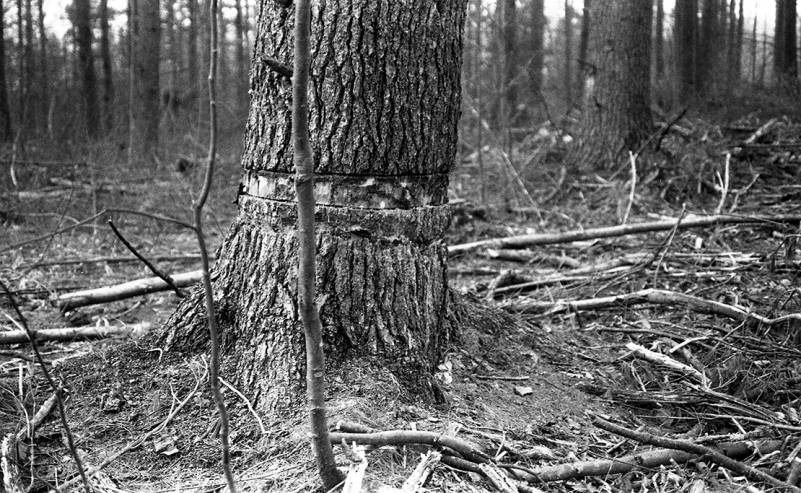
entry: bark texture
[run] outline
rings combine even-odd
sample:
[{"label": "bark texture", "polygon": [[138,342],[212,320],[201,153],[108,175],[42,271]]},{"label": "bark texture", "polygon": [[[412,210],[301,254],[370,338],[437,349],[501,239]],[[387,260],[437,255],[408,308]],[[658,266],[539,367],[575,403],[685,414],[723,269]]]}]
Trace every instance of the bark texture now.
[{"label": "bark texture", "polygon": [[[442,237],[448,224],[447,175],[454,161],[459,110],[462,31],[466,2],[340,0],[314,2],[312,16],[312,54],[309,119],[314,156],[318,263],[316,281],[327,358],[331,366],[356,357],[391,368],[398,379],[416,394],[433,395],[430,373],[450,336],[444,329],[447,296],[446,252]],[[290,127],[291,88],[286,78],[262,61],[269,60],[292,66],[293,11],[271,0],[262,0],[251,78],[252,96],[242,161],[244,171],[239,193],[239,213],[219,253],[214,276],[223,347],[242,388],[250,388],[260,409],[273,410],[302,403],[305,361],[296,292],[298,246]],[[198,296],[184,303],[174,315],[161,340],[167,348],[188,350],[206,347]]]},{"label": "bark texture", "polygon": [[651,3],[638,0],[623,0],[614,2],[592,2],[590,13],[594,28],[590,30],[590,63],[592,70],[590,82],[586,84],[586,100],[577,146],[573,153],[573,161],[583,168],[606,168],[620,163],[619,159],[630,151],[636,151],[649,135],[652,124],[650,109],[650,31],[652,14]]}]

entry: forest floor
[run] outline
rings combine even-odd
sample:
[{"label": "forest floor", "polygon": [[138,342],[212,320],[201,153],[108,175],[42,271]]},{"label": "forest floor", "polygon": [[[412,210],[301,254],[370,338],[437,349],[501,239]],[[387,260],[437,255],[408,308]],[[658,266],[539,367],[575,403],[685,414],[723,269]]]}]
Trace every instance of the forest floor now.
[{"label": "forest floor", "polygon": [[[527,485],[546,491],[763,491],[774,488],[741,471],[720,467],[712,456],[681,453],[627,439],[598,427],[599,418],[642,433],[730,450],[744,444],[737,462],[792,482],[801,468],[801,320],[783,315],[801,313],[798,240],[801,215],[801,121],[779,115],[750,115],[736,119],[682,118],[664,135],[658,152],[637,161],[634,181],[629,161],[603,175],[566,169],[559,163],[565,147],[560,130],[547,124],[507,155],[492,146],[463,155],[451,185],[455,213],[449,245],[524,234],[551,233],[680,218],[679,226],[645,233],[509,248],[494,244],[453,255],[449,264],[451,287],[468,298],[512,312],[519,322],[506,330],[470,327],[449,351],[436,376],[447,398],[443,405],[427,405],[403,400],[386,380],[355,388],[336,375],[331,375],[330,423],[345,420],[377,429],[428,430],[468,440],[504,464],[514,464],[536,474]],[[105,208],[130,209],[187,218],[198,171],[168,171],[169,166],[113,164],[99,148],[75,163],[34,162],[16,163],[16,192],[7,175],[0,180],[0,278],[9,284],[33,328],[130,325],[139,328],[126,338],[43,344],[45,358],[66,390],[67,416],[86,467],[105,466],[94,480],[99,491],[206,492],[222,490],[215,410],[207,391],[206,359],[164,353],[150,343],[144,323],[156,331],[174,309],[179,298],[166,292],[61,312],[55,305],[59,294],[150,276],[108,229],[104,219],[79,224]],[[244,398],[225,390],[232,419],[233,466],[240,488],[247,491],[314,491],[318,483],[301,416],[255,417]],[[25,345],[0,347],[0,438],[24,429],[35,411],[52,395]],[[19,448],[21,490],[40,491],[78,482],[55,412],[29,441],[22,435]],[[179,227],[115,211],[115,223],[139,250],[171,274],[199,267],[193,236]],[[206,220],[211,247],[218,245],[234,212],[238,175],[236,145],[222,159]],[[367,453],[367,485],[400,487],[419,461],[425,446],[380,447]],[[498,491],[483,475],[438,465],[426,486],[427,491]],[[741,219],[759,217],[768,220],[685,228],[681,224],[717,212]],[[0,332],[15,329],[9,300],[0,299]],[[486,203],[480,203],[479,161],[483,163]],[[774,116],[765,133],[749,145],[742,144]],[[48,233],[78,224],[60,235]],[[337,460],[348,463],[340,446]],[[605,304],[575,301],[607,299]]]}]

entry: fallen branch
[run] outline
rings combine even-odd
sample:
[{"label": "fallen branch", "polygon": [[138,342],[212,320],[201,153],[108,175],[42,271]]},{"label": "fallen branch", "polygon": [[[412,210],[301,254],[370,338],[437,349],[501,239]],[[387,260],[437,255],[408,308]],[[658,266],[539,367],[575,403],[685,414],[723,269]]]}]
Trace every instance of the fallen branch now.
[{"label": "fallen branch", "polygon": [[473,445],[466,441],[437,433],[424,431],[393,430],[388,431],[369,433],[330,432],[330,440],[332,444],[340,444],[343,440],[347,443],[355,442],[359,444],[366,444],[378,446],[418,444],[428,445],[434,447],[447,447],[457,452],[466,458],[477,463],[491,462],[491,458]]},{"label": "fallen branch", "polygon": [[632,342],[626,343],[626,348],[633,353],[641,358],[656,364],[670,368],[691,377],[700,383],[705,387],[708,387],[708,379],[702,372],[690,366],[675,360],[663,354],[653,351]]},{"label": "fallen branch", "polygon": [[743,142],[744,145],[749,145],[756,144],[758,139],[759,139],[765,135],[778,123],[778,119],[773,118],[761,126],[752,134],[746,139]]},{"label": "fallen branch", "polygon": [[672,439],[632,430],[611,423],[599,417],[595,417],[592,422],[597,427],[620,436],[645,444],[672,449],[708,458],[713,462],[720,466],[747,477],[773,485],[786,491],[801,492],[798,488],[778,479],[773,476],[753,467],[738,461],[726,455],[722,451],[700,444],[685,440]]},{"label": "fallen branch", "polygon": [[[63,294],[57,297],[55,301],[57,306],[64,311],[84,306],[112,302],[171,289],[165,281],[157,277],[149,277],[106,287],[84,290]],[[196,283],[202,279],[202,270],[193,271],[176,274],[171,277],[176,287],[185,287]]]},{"label": "fallen branch", "polygon": [[696,312],[720,315],[742,322],[753,321],[766,326],[771,326],[792,320],[801,320],[801,314],[790,314],[771,319],[745,310],[738,307],[673,291],[654,289],[646,289],[635,292],[619,295],[570,301],[545,302],[537,301],[528,301],[509,303],[504,306],[507,310],[525,313],[540,313],[555,314],[576,311],[584,311],[645,304],[670,305],[681,305]]},{"label": "fallen branch", "polygon": [[[118,326],[98,327],[94,326],[71,328],[45,329],[34,331],[36,342],[54,341],[67,342],[71,341],[100,339],[116,337],[127,337],[135,333],[142,333],[148,331],[150,327],[150,323],[143,323],[124,326]],[[26,332],[22,330],[0,331],[0,345],[20,344],[29,342],[29,338]]]},{"label": "fallen branch", "polygon": [[[661,221],[655,221],[570,231],[558,233],[542,233],[483,240],[447,247],[450,255],[462,254],[480,249],[491,248],[499,249],[508,248],[524,248],[537,245],[556,244],[593,239],[614,237],[658,231],[665,231],[673,229],[678,224],[676,219]],[[801,221],[801,215],[762,216],[758,217],[727,215],[713,215],[711,216],[692,216],[684,218],[681,222],[678,229],[683,229],[731,224],[759,224],[772,225],[797,222]]]}]

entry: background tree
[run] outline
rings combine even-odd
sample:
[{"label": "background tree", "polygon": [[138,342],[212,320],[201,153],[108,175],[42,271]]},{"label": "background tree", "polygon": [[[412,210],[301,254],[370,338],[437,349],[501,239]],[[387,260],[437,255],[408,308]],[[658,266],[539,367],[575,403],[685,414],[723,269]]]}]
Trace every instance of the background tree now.
[{"label": "background tree", "polygon": [[109,17],[108,0],[100,0],[99,11],[101,55],[103,76],[103,94],[102,98],[103,104],[104,125],[106,130],[110,130],[113,126],[114,110],[113,100],[114,96],[113,87],[113,78],[111,56],[111,46],[109,34]]},{"label": "background tree", "polygon": [[[13,138],[11,115],[8,98],[8,94],[6,72],[6,40],[4,30],[0,38],[0,142],[10,142]],[[5,4],[0,0],[0,26],[4,26]]]},{"label": "background tree", "polygon": [[656,0],[656,16],[654,32],[654,47],[655,75],[657,79],[661,79],[664,74],[664,21],[664,0]]},{"label": "background tree", "polygon": [[133,107],[133,142],[136,147],[136,153],[140,156],[150,158],[158,152],[159,139],[160,65],[160,0],[139,0],[135,14],[134,45],[134,91],[136,103]]},{"label": "background tree", "polygon": [[797,17],[796,0],[776,0],[776,10],[774,44],[774,70],[777,80],[783,83],[797,83],[798,70],[796,21]]},{"label": "background tree", "polygon": [[652,127],[650,108],[650,56],[652,7],[651,3],[638,0],[622,0],[614,2],[593,2],[590,13],[593,24],[590,34],[589,63],[593,72],[589,86],[576,148],[572,153],[572,161],[584,168],[606,168],[618,164],[620,158],[628,151],[636,151],[648,136]]},{"label": "background tree", "polygon": [[[347,1],[337,0],[313,11],[312,41],[315,72],[310,89],[310,132],[315,164],[319,224],[317,285],[328,359],[333,366],[355,358],[390,369],[408,390],[432,397],[431,371],[450,337],[445,322],[447,302],[446,252],[441,239],[448,222],[447,175],[454,163],[460,102],[461,36],[467,2],[420,2],[406,0],[388,3],[377,9],[371,0]],[[252,69],[252,108],[247,126],[242,164],[245,171],[239,194],[239,214],[221,248],[215,276],[224,346],[242,388],[250,388],[261,410],[277,409],[302,400],[304,351],[297,311],[294,306],[297,257],[296,214],[292,199],[293,166],[289,135],[290,85],[285,75],[260,62]],[[271,0],[262,0],[255,50],[257,60],[291,60],[293,22],[288,10]],[[206,344],[197,297],[183,304],[171,319],[162,341],[169,349],[196,349]],[[373,70],[387,64],[394,70]]]},{"label": "background tree", "polygon": [[691,101],[696,97],[698,90],[697,57],[697,32],[698,22],[697,18],[698,8],[697,0],[676,0],[675,9],[675,30],[674,34],[677,96],[677,101]]},{"label": "background tree", "polygon": [[544,13],[544,0],[531,0],[531,18],[530,23],[531,27],[530,46],[530,60],[528,64],[530,86],[532,91],[532,95],[536,101],[541,99],[541,93],[543,82],[543,77],[545,46],[544,40],[546,25],[546,21]]},{"label": "background tree", "polygon": [[83,104],[86,132],[91,137],[95,137],[98,133],[99,115],[97,98],[96,79],[94,64],[94,56],[92,48],[92,41],[91,14],[89,0],[74,0],[74,26],[76,33],[76,41],[78,52],[78,62],[80,70],[83,96]]}]

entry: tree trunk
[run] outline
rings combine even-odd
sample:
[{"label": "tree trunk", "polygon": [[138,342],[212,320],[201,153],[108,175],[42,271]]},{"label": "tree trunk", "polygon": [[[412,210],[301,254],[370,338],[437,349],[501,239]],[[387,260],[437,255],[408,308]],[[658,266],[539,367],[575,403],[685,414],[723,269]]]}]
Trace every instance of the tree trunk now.
[{"label": "tree trunk", "polygon": [[754,85],[758,82],[757,75],[757,56],[758,38],[757,27],[758,19],[755,14],[753,23],[751,45],[751,81]]},{"label": "tree trunk", "polygon": [[718,13],[720,0],[703,0],[703,4],[701,22],[700,42],[697,46],[697,65],[696,69],[697,73],[697,91],[702,94],[706,94],[709,92],[715,67],[716,60],[720,46],[718,43]]},{"label": "tree trunk", "polygon": [[[456,151],[460,98],[460,78],[465,0],[450,2],[416,2],[408,0],[379,4],[370,0],[336,0],[314,5],[312,28],[313,76],[310,87],[310,117],[311,143],[315,158],[318,235],[317,288],[328,360],[334,367],[352,362],[389,368],[408,391],[430,397],[435,393],[430,374],[450,338],[444,324],[447,299],[446,251],[442,238],[448,223],[447,184]],[[290,85],[285,77],[260,62],[253,67],[253,93],[242,161],[244,172],[238,200],[240,211],[219,251],[214,277],[224,351],[241,388],[249,388],[260,410],[272,410],[303,403],[304,351],[296,304],[297,244],[290,134]],[[271,58],[285,64],[292,60],[293,15],[272,0],[262,0],[255,46],[256,59]],[[178,307],[160,341],[168,349],[199,349],[206,345],[199,295]]]},{"label": "tree trunk", "polygon": [[133,115],[135,134],[133,140],[136,154],[141,157],[151,159],[157,154],[159,142],[159,104],[160,100],[159,79],[160,43],[160,15],[159,0],[141,0],[136,10],[138,29],[135,39],[134,61],[135,103],[133,107]]},{"label": "tree trunk", "polygon": [[531,5],[532,14],[531,25],[531,41],[530,45],[531,55],[531,59],[529,63],[529,75],[531,87],[535,100],[538,101],[542,98],[541,94],[543,81],[542,73],[544,64],[544,38],[546,22],[544,15],[544,0],[532,0]]},{"label": "tree trunk", "polygon": [[503,119],[506,127],[512,126],[517,118],[517,98],[518,92],[516,78],[517,72],[519,65],[517,39],[517,15],[516,0],[503,0],[505,4],[503,11],[503,86],[504,106],[506,113]]},{"label": "tree trunk", "polygon": [[743,55],[744,33],[744,11],[743,0],[740,0],[738,6],[736,38],[735,43],[735,66],[734,70],[736,79],[739,80],[742,78],[742,61]]},{"label": "tree trunk", "polygon": [[99,15],[100,13],[101,49],[101,55],[103,74],[103,94],[102,98],[103,104],[104,123],[106,131],[110,131],[113,126],[114,105],[113,104],[113,86],[112,69],[110,49],[109,26],[108,0],[100,0]]},{"label": "tree trunk", "polygon": [[[8,142],[13,140],[13,135],[11,117],[9,105],[6,74],[6,54],[5,50],[6,44],[5,35],[4,31],[0,33],[0,142]],[[0,26],[4,25],[4,19],[5,7],[4,2],[0,0]]]},{"label": "tree trunk", "polygon": [[25,105],[29,112],[29,130],[37,130],[37,118],[39,111],[39,98],[32,92],[39,87],[34,87],[36,66],[34,58],[33,17],[33,13],[32,0],[25,0],[25,44],[24,48],[25,66],[25,77],[26,83],[25,94],[26,100]]},{"label": "tree trunk", "polygon": [[198,0],[187,0],[187,7],[189,20],[189,24],[187,40],[188,41],[187,52],[187,63],[188,71],[187,86],[189,89],[188,99],[192,101],[196,101],[201,91],[200,76],[198,62],[198,24],[200,21],[198,15]]},{"label": "tree trunk", "polygon": [[249,84],[248,79],[249,60],[247,58],[245,32],[245,20],[243,11],[242,0],[235,0],[235,17],[234,24],[236,41],[235,60],[236,69],[233,71],[237,80],[233,86],[236,90],[235,99],[238,114],[244,116],[247,112],[247,108],[248,96],[247,92]]},{"label": "tree trunk", "polygon": [[161,96],[164,107],[164,116],[170,134],[174,128],[175,114],[174,112],[178,102],[175,82],[178,60],[177,39],[177,33],[176,18],[173,0],[166,0],[164,7],[166,15],[164,20],[165,32],[165,39],[167,51],[167,85],[166,90],[162,91]]},{"label": "tree trunk", "polygon": [[657,79],[661,80],[664,75],[664,0],[656,0],[656,4],[657,8],[656,13],[655,38],[654,52],[655,54],[655,74]]},{"label": "tree trunk", "polygon": [[697,18],[698,7],[697,0],[677,0],[674,11],[675,29],[674,37],[675,41],[676,75],[676,100],[680,102],[692,101],[697,95],[696,78],[696,63],[695,56],[696,52],[697,28],[698,23]]},{"label": "tree trunk", "polygon": [[579,61],[580,65],[579,72],[579,94],[582,101],[585,95],[585,88],[584,86],[589,67],[587,58],[588,54],[589,36],[591,25],[591,18],[590,11],[591,5],[590,0],[584,0],[582,14],[582,19],[579,49]]},{"label": "tree trunk", "polygon": [[572,45],[573,32],[572,25],[572,9],[569,0],[565,0],[564,5],[564,40],[565,44],[564,51],[564,75],[565,99],[568,110],[572,109],[573,103],[573,89],[572,62],[573,64]]},{"label": "tree trunk", "polygon": [[591,13],[593,27],[590,33],[590,63],[594,70],[593,82],[588,85],[587,103],[582,115],[582,123],[577,144],[570,159],[583,168],[599,169],[619,165],[620,159],[630,151],[635,152],[649,135],[652,124],[650,109],[650,50],[652,15],[652,3],[639,0],[621,0],[612,3],[602,2],[592,2]]},{"label": "tree trunk", "polygon": [[774,70],[777,81],[781,84],[792,83],[797,83],[798,69],[797,61],[796,0],[776,0],[776,11],[774,45]]},{"label": "tree trunk", "polygon": [[27,126],[27,107],[26,109],[27,98],[25,92],[28,86],[28,84],[25,78],[26,72],[24,62],[25,62],[24,51],[24,7],[23,0],[17,0],[16,4],[17,16],[17,64],[18,68],[17,79],[18,83],[17,92],[18,107],[17,110],[18,118],[17,131],[24,136]]},{"label": "tree trunk", "polygon": [[89,0],[74,0],[76,40],[78,52],[78,61],[81,75],[85,125],[88,136],[93,138],[98,134],[99,115],[97,98],[96,79],[94,64],[94,57],[92,49],[92,32],[90,15],[91,15]]},{"label": "tree trunk", "polygon": [[39,85],[40,111],[41,121],[46,123],[48,111],[48,100],[50,96],[49,86],[48,82],[51,76],[48,72],[47,47],[47,37],[44,19],[44,0],[38,0],[37,4],[38,14],[39,52],[39,74],[38,79]]}]

